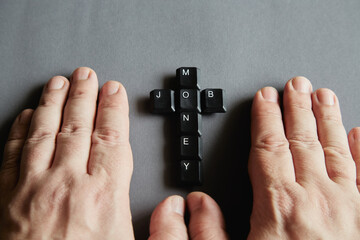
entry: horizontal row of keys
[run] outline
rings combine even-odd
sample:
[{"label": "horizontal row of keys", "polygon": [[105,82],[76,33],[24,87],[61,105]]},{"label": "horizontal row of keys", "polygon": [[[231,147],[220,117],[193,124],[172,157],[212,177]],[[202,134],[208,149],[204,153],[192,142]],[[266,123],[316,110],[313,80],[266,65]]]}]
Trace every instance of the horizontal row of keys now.
[{"label": "horizontal row of keys", "polygon": [[200,95],[200,91],[196,89],[181,89],[177,91],[178,97],[175,98],[175,91],[168,89],[156,89],[150,92],[151,105],[151,109],[153,113],[173,113],[177,110],[181,112],[184,111],[191,111],[207,113],[214,113],[225,112],[226,110],[224,106],[223,95],[223,89],[206,89],[201,92],[201,98]]}]

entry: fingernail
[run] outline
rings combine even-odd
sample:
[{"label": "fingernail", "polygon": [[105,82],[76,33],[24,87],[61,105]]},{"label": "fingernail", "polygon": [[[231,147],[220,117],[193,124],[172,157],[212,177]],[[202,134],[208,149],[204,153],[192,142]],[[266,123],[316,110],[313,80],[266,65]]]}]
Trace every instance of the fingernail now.
[{"label": "fingernail", "polygon": [[185,205],[185,201],[182,197],[178,196],[172,196],[171,199],[171,209],[175,212],[181,215],[182,216],[184,216]]},{"label": "fingernail", "polygon": [[55,77],[51,79],[48,84],[48,88],[51,89],[60,89],[64,86],[65,82],[64,80],[58,77]]},{"label": "fingernail", "polygon": [[105,89],[105,93],[108,95],[112,95],[118,92],[119,88],[119,84],[115,82],[108,82],[106,87]]},{"label": "fingernail", "polygon": [[270,102],[276,102],[274,103],[278,102],[278,94],[276,90],[277,89],[275,89],[271,87],[266,87],[262,89],[261,88],[261,93],[264,99]]},{"label": "fingernail", "polygon": [[27,125],[31,120],[33,111],[31,110],[26,110],[22,112],[19,117],[19,123],[22,124]]},{"label": "fingernail", "polygon": [[352,137],[353,142],[359,142],[360,140],[360,129],[355,129],[357,130],[353,130],[351,134],[351,139]]},{"label": "fingernail", "polygon": [[312,91],[310,81],[303,77],[296,77],[291,80],[291,82],[295,90],[299,92],[306,93],[310,93]]},{"label": "fingernail", "polygon": [[76,72],[75,76],[72,76],[78,80],[85,80],[89,79],[91,74],[91,70],[89,68],[85,67],[81,67],[76,70]]},{"label": "fingernail", "polygon": [[330,105],[334,105],[334,95],[330,90],[326,89],[324,89],[316,91],[316,96],[318,100],[321,104]]}]

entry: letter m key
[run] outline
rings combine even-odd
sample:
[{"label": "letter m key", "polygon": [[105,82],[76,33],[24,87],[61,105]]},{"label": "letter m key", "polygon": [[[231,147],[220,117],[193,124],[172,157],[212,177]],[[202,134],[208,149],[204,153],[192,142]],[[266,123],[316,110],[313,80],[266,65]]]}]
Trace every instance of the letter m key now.
[{"label": "letter m key", "polygon": [[190,75],[190,73],[189,69],[182,69],[182,75]]}]

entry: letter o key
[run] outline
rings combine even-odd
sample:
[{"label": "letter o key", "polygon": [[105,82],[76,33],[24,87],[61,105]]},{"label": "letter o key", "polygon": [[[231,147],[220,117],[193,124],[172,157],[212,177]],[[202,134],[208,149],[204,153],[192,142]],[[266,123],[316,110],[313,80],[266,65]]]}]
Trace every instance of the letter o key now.
[{"label": "letter o key", "polygon": [[182,93],[182,97],[186,99],[189,98],[189,94],[190,96],[189,92],[185,91]]}]

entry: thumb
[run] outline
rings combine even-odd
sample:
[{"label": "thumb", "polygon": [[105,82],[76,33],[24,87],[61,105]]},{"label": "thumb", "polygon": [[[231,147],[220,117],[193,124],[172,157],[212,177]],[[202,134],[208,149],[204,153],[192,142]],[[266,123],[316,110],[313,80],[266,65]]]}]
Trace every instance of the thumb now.
[{"label": "thumb", "polygon": [[151,217],[150,226],[150,236],[148,240],[187,240],[188,238],[187,229],[184,221],[185,201],[182,197],[175,195],[167,198],[160,203],[158,205],[153,212]]},{"label": "thumb", "polygon": [[204,193],[200,192],[191,192],[187,197],[187,205],[190,213],[190,217],[189,228],[190,238],[194,240],[202,240],[217,239],[222,240],[229,239],[225,230],[225,225],[222,213],[218,205],[211,197]]}]

